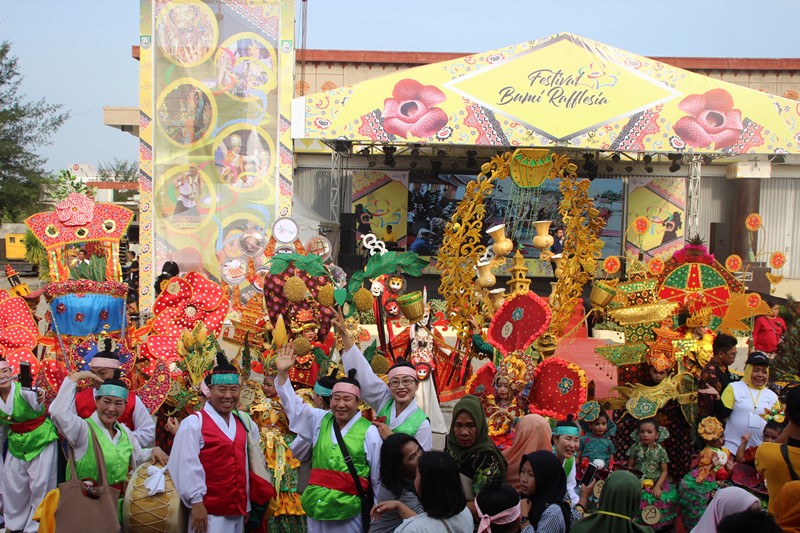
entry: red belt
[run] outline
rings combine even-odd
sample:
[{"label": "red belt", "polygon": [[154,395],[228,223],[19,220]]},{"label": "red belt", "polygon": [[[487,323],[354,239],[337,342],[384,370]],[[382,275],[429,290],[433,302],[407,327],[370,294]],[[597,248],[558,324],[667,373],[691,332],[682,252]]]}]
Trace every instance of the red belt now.
[{"label": "red belt", "polygon": [[46,419],[45,415],[36,418],[25,422],[14,423],[9,425],[10,428],[14,433],[21,434],[27,433],[33,431],[44,423]]},{"label": "red belt", "polygon": [[[359,496],[357,491],[352,477],[350,473],[323,469],[312,469],[310,470],[309,484],[331,489],[336,490],[354,496]],[[369,480],[359,476],[359,480],[365,493],[366,493],[369,486]]]}]

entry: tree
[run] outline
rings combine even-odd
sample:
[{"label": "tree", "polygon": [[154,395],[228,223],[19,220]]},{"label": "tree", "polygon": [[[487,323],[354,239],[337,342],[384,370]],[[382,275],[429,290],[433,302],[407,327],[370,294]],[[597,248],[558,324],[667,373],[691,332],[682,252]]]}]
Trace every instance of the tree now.
[{"label": "tree", "polygon": [[37,210],[41,192],[48,179],[44,166],[46,159],[40,155],[40,148],[51,143],[51,137],[69,117],[69,113],[61,111],[62,105],[46,103],[44,99],[30,102],[19,92],[21,77],[16,56],[11,55],[11,44],[4,40],[0,45],[0,220],[15,221]]},{"label": "tree", "polygon": [[133,160],[127,161],[115,158],[111,163],[100,163],[98,170],[98,176],[100,181],[127,182],[136,182],[139,178],[139,163]]}]

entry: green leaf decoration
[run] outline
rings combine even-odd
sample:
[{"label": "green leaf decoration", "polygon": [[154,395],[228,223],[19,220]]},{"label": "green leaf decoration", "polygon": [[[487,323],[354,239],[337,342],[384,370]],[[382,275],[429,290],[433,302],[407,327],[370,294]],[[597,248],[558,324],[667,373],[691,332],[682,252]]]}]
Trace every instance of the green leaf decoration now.
[{"label": "green leaf decoration", "polygon": [[305,255],[294,253],[289,253],[285,254],[277,254],[273,256],[270,262],[270,273],[275,275],[283,273],[293,262],[296,268],[303,271],[314,277],[323,276],[332,279],[330,274],[324,264],[322,257],[315,254]]},{"label": "green leaf decoration", "polygon": [[335,288],[334,291],[334,300],[337,305],[342,306],[347,300],[347,290],[343,288]]},{"label": "green leaf decoration", "polygon": [[245,335],[242,353],[241,366],[241,372],[245,379],[249,378],[251,372],[252,360],[250,347],[249,340],[249,332]]},{"label": "green leaf decoration", "polygon": [[377,352],[377,340],[373,340],[373,342],[362,352],[366,360],[371,363],[372,360]]}]

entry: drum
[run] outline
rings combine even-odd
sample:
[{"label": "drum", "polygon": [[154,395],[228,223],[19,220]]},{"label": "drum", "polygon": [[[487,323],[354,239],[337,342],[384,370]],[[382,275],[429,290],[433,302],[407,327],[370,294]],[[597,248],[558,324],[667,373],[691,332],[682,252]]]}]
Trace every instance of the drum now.
[{"label": "drum", "polygon": [[128,483],[123,503],[123,523],[124,531],[128,533],[183,533],[187,530],[188,518],[188,510],[181,503],[179,495],[167,471],[165,475],[165,492],[150,497],[144,483],[148,476],[147,468],[152,464],[148,462],[141,465],[134,471]]}]

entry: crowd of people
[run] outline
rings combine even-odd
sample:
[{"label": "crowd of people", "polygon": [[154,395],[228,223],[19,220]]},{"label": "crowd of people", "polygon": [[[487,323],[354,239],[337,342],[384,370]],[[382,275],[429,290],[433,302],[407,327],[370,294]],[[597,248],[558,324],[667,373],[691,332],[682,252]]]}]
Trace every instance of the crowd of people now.
[{"label": "crowd of people", "polygon": [[[10,362],[0,359],[0,437],[8,451],[2,469],[3,518],[8,532],[51,531],[58,502],[50,497],[59,479],[106,480],[119,497],[120,521],[126,481],[138,466],[149,461],[165,469],[189,515],[187,529],[192,533],[295,532],[490,532],[557,533],[599,531],[690,531],[695,532],[800,531],[800,387],[776,392],[769,373],[773,353],[750,352],[740,380],[729,370],[736,355],[736,339],[721,333],[713,340],[713,356],[699,374],[697,442],[689,442],[688,433],[661,414],[637,418],[591,399],[576,415],[557,421],[519,409],[509,444],[501,450],[490,436],[487,404],[469,393],[456,402],[443,450],[435,450],[431,422],[416,397],[421,381],[416,367],[401,358],[379,376],[354,341],[341,313],[330,322],[340,342],[340,368],[318,375],[312,390],[291,378],[298,359],[291,341],[271,350],[260,370],[259,390],[255,401],[243,402],[242,393],[249,384],[230,358],[220,351],[214,368],[201,383],[202,403],[184,418],[153,417],[121,377],[121,362],[108,342],[90,361],[90,370],[69,374],[46,411],[42,394],[15,381]],[[500,372],[495,380],[496,408],[507,409],[523,400],[518,385]],[[670,371],[650,363],[648,374],[658,387]],[[171,433],[169,442],[157,437],[157,423]],[[678,439],[688,442],[689,458],[681,465],[687,447],[674,445]],[[173,276],[166,264],[161,279]]]}]

